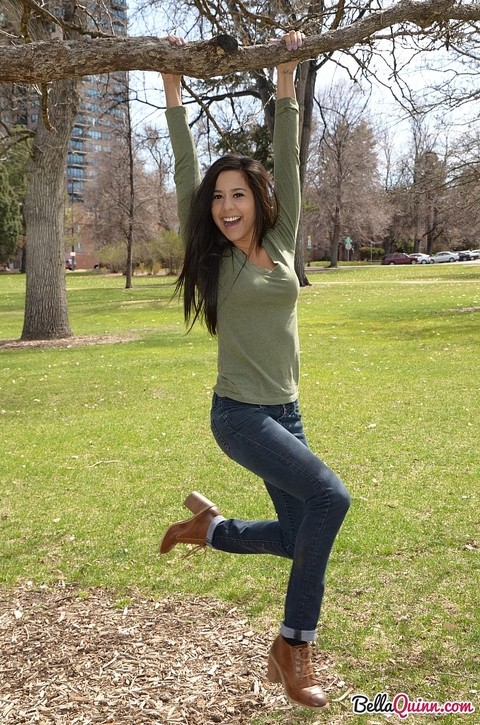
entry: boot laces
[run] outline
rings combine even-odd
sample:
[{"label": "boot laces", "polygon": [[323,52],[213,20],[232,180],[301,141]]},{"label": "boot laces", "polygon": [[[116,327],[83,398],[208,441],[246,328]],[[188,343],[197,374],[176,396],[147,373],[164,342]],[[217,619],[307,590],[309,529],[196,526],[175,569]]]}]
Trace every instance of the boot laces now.
[{"label": "boot laces", "polygon": [[306,646],[294,647],[294,663],[296,679],[299,680],[314,680],[314,674],[311,659],[310,647],[307,644]]}]

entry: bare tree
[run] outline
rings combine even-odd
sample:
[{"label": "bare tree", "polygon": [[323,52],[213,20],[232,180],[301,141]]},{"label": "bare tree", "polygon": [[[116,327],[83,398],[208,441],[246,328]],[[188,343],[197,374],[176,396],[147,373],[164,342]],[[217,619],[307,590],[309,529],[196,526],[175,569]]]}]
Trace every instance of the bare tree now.
[{"label": "bare tree", "polygon": [[29,181],[24,206],[24,214],[26,226],[26,300],[22,339],[44,339],[69,337],[71,333],[66,298],[64,252],[64,209],[66,154],[77,107],[77,80],[65,79],[54,84],[49,95],[50,108],[48,121],[40,117],[32,149],[28,174]]},{"label": "bare tree", "polygon": [[[50,86],[43,84],[35,89],[38,98],[39,118],[31,150],[28,168],[28,182],[23,210],[26,232],[26,291],[24,320],[22,334],[22,339],[42,339],[67,337],[71,335],[66,298],[64,252],[64,205],[66,158],[71,131],[78,106],[78,77],[64,77]],[[7,0],[6,9],[9,24],[6,34],[7,42],[14,42],[15,36],[23,38],[24,42],[49,42],[54,17],[46,7],[39,13],[29,4]],[[65,25],[65,39],[72,39],[78,35],[75,24],[80,28],[83,21],[77,13],[76,4],[63,0],[56,5]],[[33,89],[16,89],[17,99],[32,93]]]},{"label": "bare tree", "polygon": [[112,245],[121,244],[124,249],[122,268],[127,278],[127,288],[131,286],[132,266],[135,260],[135,249],[132,243],[135,238],[135,246],[140,245],[158,236],[158,230],[156,210],[156,197],[159,190],[155,174],[147,172],[138,156],[138,149],[133,141],[130,147],[131,154],[126,150],[126,138],[116,138],[112,143],[110,152],[103,154],[96,171],[96,176],[91,181],[86,198],[86,202],[92,213],[92,231],[99,245],[106,244]]},{"label": "bare tree", "polygon": [[175,202],[174,193],[168,189],[168,181],[173,172],[173,161],[170,142],[166,131],[161,132],[155,126],[146,125],[143,130],[138,131],[138,136],[139,149],[144,150],[146,154],[145,161],[147,168],[151,169],[155,177],[154,186],[156,190],[154,197],[156,217],[159,229],[172,230],[178,225],[177,207]]},{"label": "bare tree", "polygon": [[392,175],[392,180],[387,192],[394,212],[386,241],[386,251],[425,251],[430,255],[438,238],[445,237],[449,203],[446,185],[448,150],[445,146],[441,150],[440,137],[444,142],[446,137],[428,123],[428,113],[418,113],[410,119],[410,141],[406,151],[399,160],[399,169],[396,179]]},{"label": "bare tree", "polygon": [[128,172],[128,199],[126,212],[127,220],[127,230],[126,234],[127,250],[126,268],[125,272],[126,282],[126,289],[132,288],[132,266],[133,252],[136,203],[135,171],[134,156],[134,142],[131,111],[127,80],[126,119],[125,138],[128,155],[128,162],[127,166]]},{"label": "bare tree", "polygon": [[448,158],[446,186],[446,192],[449,204],[446,214],[445,224],[452,242],[457,248],[465,247],[478,249],[480,245],[480,138],[478,131],[467,131],[451,148]]},{"label": "bare tree", "polygon": [[310,233],[317,245],[321,237],[328,240],[328,249],[331,267],[337,267],[340,243],[347,236],[360,243],[377,238],[383,233],[388,222],[388,209],[380,178],[374,130],[366,113],[366,100],[357,87],[341,83],[327,89],[317,101],[320,111],[320,119],[312,149],[308,188],[308,197],[311,210],[309,214]]}]

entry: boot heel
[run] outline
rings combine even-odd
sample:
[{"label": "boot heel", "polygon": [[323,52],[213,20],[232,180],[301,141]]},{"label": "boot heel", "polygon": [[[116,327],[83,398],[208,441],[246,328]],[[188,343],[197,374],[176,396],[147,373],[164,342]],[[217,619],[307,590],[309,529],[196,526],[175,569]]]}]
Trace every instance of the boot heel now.
[{"label": "boot heel", "polygon": [[271,656],[270,656],[268,660],[268,664],[267,675],[268,680],[273,683],[280,683],[282,682],[278,667]]},{"label": "boot heel", "polygon": [[188,509],[194,514],[197,514],[207,509],[214,507],[214,504],[208,499],[198,492],[194,491],[195,492],[190,493],[184,502],[184,506]]}]

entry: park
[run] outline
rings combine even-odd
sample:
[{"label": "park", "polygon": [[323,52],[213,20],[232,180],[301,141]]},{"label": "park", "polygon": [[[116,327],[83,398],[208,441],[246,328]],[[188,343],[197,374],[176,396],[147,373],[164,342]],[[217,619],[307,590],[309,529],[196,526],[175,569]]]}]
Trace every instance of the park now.
[{"label": "park", "polygon": [[[478,508],[479,438],[478,353],[480,264],[396,267],[354,266],[316,272],[299,294],[299,329],[302,359],[299,395],[311,448],[338,471],[351,492],[352,506],[333,550],[315,663],[331,704],[321,715],[290,705],[279,687],[265,681],[265,654],[280,615],[289,562],[275,557],[237,557],[216,551],[183,558],[185,548],[159,558],[158,545],[166,523],[182,517],[180,502],[193,487],[222,502],[225,516],[268,517],[273,513],[260,481],[229,461],[217,448],[208,429],[208,413],[215,374],[216,342],[198,325],[187,335],[171,278],[142,276],[127,290],[121,275],[75,273],[67,275],[67,292],[73,336],[63,340],[19,341],[26,287],[23,274],[0,275],[0,408],[2,439],[2,475],[0,481],[0,709],[5,723],[183,723],[280,724],[382,722],[380,715],[352,713],[352,696],[407,695],[412,700],[471,703],[477,714],[449,714],[438,719],[444,724],[473,723],[478,715],[479,629],[478,590],[479,560]],[[408,723],[436,722],[431,715],[409,714]]]},{"label": "park", "polygon": [[326,3],[163,2],[114,0],[85,6],[75,0],[5,0],[0,11],[0,418],[2,438],[0,489],[0,721],[6,725],[170,725],[344,725],[407,721],[416,725],[474,723],[479,711],[478,333],[479,329],[478,39],[479,3],[450,0]]}]

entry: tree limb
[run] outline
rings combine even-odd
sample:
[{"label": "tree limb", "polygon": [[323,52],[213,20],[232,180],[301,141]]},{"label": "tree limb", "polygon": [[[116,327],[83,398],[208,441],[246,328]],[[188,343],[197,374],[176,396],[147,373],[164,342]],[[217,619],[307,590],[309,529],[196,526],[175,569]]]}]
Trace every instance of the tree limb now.
[{"label": "tree limb", "polygon": [[271,67],[294,58],[302,60],[363,44],[385,28],[406,23],[416,25],[428,34],[430,26],[450,20],[471,23],[480,20],[480,2],[462,6],[453,0],[401,0],[384,10],[376,11],[347,26],[321,34],[307,37],[301,49],[292,52],[275,45],[263,45],[239,47],[235,50],[226,50],[210,41],[193,42],[183,47],[172,46],[167,40],[154,37],[104,38],[86,38],[78,40],[52,40],[0,47],[0,78],[2,82],[45,83],[71,77],[132,70],[178,73],[191,77],[204,78]]}]

